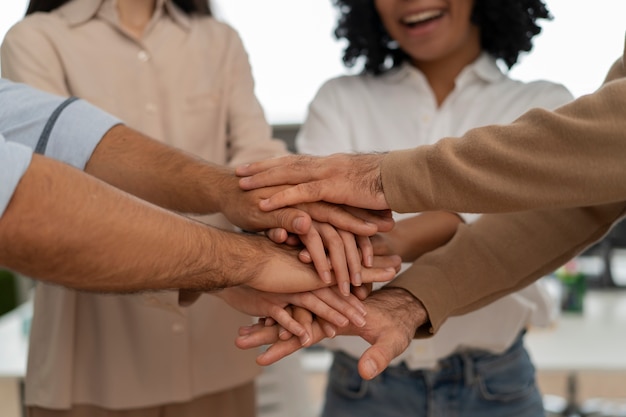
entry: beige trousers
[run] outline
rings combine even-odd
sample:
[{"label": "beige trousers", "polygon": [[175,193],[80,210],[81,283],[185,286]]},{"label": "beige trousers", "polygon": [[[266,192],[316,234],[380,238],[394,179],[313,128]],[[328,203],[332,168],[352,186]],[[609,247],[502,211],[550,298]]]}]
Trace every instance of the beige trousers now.
[{"label": "beige trousers", "polygon": [[154,407],[123,410],[111,410],[89,405],[75,405],[71,410],[54,410],[35,407],[27,407],[27,417],[256,417],[256,399],[254,381],[233,389],[206,395],[184,403],[175,403]]}]

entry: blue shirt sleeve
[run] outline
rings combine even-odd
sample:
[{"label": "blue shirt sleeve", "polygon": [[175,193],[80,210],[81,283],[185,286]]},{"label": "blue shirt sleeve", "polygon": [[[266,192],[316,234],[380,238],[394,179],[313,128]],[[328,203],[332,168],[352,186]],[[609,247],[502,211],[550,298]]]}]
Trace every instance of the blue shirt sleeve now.
[{"label": "blue shirt sleeve", "polygon": [[2,216],[19,181],[30,163],[32,152],[36,152],[69,164],[82,170],[99,142],[107,131],[121,121],[82,100],[68,99],[45,93],[25,85],[0,79],[0,145],[0,217]]},{"label": "blue shirt sleeve", "polygon": [[12,196],[12,195],[20,180],[30,163],[32,155],[32,150],[26,146],[16,143],[6,142],[4,137],[0,134],[0,216],[1,218]]}]

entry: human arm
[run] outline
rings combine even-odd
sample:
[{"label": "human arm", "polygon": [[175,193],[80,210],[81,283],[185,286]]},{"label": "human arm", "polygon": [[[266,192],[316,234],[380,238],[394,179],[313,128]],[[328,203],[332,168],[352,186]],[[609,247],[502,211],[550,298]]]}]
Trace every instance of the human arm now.
[{"label": "human arm", "polygon": [[[0,264],[33,277],[83,290],[115,292],[131,292],[148,289],[168,289],[181,288],[203,291],[244,284],[266,291],[295,292],[319,288],[323,286],[313,269],[297,260],[295,251],[279,247],[261,236],[244,236],[215,229],[144,202],[62,163],[35,154],[0,220]],[[363,276],[364,281],[390,279],[396,270],[365,269]]]},{"label": "human arm", "polygon": [[400,256],[404,262],[413,262],[420,256],[447,243],[453,236],[459,224],[463,223],[461,217],[455,213],[434,211],[436,212],[426,212],[396,222],[395,228],[386,233],[380,233],[372,237],[374,252],[380,255],[396,254]]},{"label": "human arm", "polygon": [[305,183],[286,190],[261,206],[268,210],[299,201],[323,200],[371,208],[391,208],[402,213],[439,209],[463,212],[501,212],[601,204],[619,200],[626,191],[626,183],[620,180],[626,176],[626,166],[620,162],[626,152],[623,137],[623,114],[626,110],[626,79],[621,78],[609,82],[595,93],[578,99],[551,112],[539,109],[531,110],[510,125],[490,126],[471,130],[460,139],[441,139],[437,144],[381,155],[334,155],[324,159],[294,156],[238,168],[238,174],[244,176],[260,174],[240,180],[240,184],[246,189],[277,183]]},{"label": "human arm", "polygon": [[409,268],[386,286],[405,288],[420,300],[428,312],[429,320],[417,333],[421,337],[430,335],[436,332],[449,316],[463,314],[483,306],[505,295],[520,289],[554,270],[599,239],[609,230],[612,224],[626,214],[624,202],[600,206],[484,215],[470,226],[461,225],[452,240],[443,247],[422,256]]}]

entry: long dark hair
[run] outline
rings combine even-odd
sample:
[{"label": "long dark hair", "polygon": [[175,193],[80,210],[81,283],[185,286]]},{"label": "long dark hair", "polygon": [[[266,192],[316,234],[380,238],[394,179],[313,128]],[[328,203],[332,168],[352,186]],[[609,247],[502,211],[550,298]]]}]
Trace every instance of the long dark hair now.
[{"label": "long dark hair", "polygon": [[[551,15],[542,0],[475,0],[471,21],[480,28],[481,48],[510,68],[516,63],[521,52],[532,50],[532,38],[542,30],[535,22],[539,19],[552,20]],[[373,1],[353,0],[333,0],[339,12],[339,19],[334,34],[337,39],[346,39],[349,43],[344,50],[343,59],[345,66],[352,67],[358,62],[363,62],[363,73],[378,75],[398,66],[403,62],[409,59],[408,55],[397,46],[384,27]]]},{"label": "long dark hair", "polygon": [[[174,3],[187,14],[211,15],[210,5],[208,0],[173,0]],[[37,12],[49,12],[69,2],[71,0],[30,0],[26,13],[28,15]]]}]

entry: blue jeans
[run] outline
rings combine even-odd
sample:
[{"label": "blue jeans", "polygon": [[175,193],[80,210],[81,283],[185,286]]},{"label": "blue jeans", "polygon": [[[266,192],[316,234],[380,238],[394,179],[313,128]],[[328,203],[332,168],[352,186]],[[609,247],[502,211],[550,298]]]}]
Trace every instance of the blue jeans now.
[{"label": "blue jeans", "polygon": [[342,352],[336,352],[329,374],[329,380],[322,417],[341,417],[348,416],[371,417],[407,417],[411,416],[432,417],[545,417],[541,395],[535,382],[535,369],[524,347],[522,334],[506,352],[496,355],[482,351],[470,351],[452,355],[442,360],[436,370],[410,370],[403,364],[387,368],[382,374],[370,381],[362,380],[358,374],[356,359]]}]

